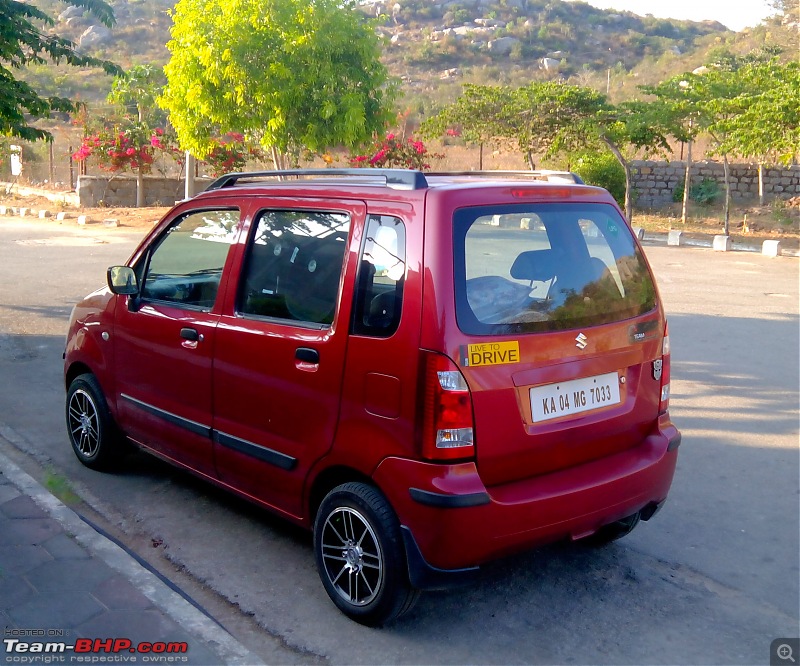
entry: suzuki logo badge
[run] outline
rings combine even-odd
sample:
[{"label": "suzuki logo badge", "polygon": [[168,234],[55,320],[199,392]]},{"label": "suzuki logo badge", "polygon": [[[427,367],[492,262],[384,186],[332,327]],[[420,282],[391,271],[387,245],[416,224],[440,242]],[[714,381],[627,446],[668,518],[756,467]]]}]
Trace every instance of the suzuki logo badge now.
[{"label": "suzuki logo badge", "polygon": [[581,350],[585,349],[588,343],[587,337],[582,333],[581,333],[575,338],[576,342],[576,347]]}]

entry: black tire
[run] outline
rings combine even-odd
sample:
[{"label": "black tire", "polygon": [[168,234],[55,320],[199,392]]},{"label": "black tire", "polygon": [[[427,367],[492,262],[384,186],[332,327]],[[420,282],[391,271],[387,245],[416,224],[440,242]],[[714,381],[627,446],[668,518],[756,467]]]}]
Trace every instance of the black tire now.
[{"label": "black tire", "polygon": [[316,517],[314,527],[314,553],[319,574],[326,591],[333,602],[343,613],[358,623],[370,626],[380,626],[394,620],[411,609],[419,596],[419,591],[410,586],[399,521],[385,497],[377,488],[363,483],[352,482],[335,487],[323,500]]},{"label": "black tire", "polygon": [[91,469],[107,471],[117,469],[127,449],[109,410],[107,402],[96,378],[90,373],[80,375],[73,380],[68,389],[66,399],[66,419],[68,435],[73,449],[80,462]]},{"label": "black tire", "polygon": [[604,526],[591,536],[587,537],[585,541],[589,545],[597,547],[601,547],[618,540],[629,534],[640,523],[640,512],[638,512],[621,520]]}]

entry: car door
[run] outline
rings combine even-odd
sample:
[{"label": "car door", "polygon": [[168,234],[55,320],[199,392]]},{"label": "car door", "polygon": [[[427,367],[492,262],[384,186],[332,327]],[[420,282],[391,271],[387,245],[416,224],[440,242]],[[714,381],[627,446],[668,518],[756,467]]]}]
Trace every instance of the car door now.
[{"label": "car door", "polygon": [[365,217],[364,203],[338,201],[334,204],[271,200],[255,215],[244,256],[233,311],[222,315],[217,330],[213,384],[215,461],[221,481],[293,518],[301,515],[303,485],[309,469],[331,446],[336,431],[352,297],[352,276],[355,272],[359,233]]},{"label": "car door", "polygon": [[179,212],[137,261],[135,268],[140,284],[139,294],[119,303],[115,313],[115,356],[118,414],[121,427],[136,442],[177,463],[207,475],[214,475],[211,436],[211,374],[214,337],[219,317],[213,307],[223,290],[222,274],[240,217],[239,210],[231,206]]}]

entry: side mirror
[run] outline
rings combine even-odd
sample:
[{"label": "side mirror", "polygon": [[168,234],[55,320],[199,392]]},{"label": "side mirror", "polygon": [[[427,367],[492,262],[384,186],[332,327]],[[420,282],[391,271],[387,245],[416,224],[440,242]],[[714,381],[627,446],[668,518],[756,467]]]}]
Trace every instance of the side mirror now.
[{"label": "side mirror", "polygon": [[121,295],[129,295],[133,296],[138,295],[139,289],[138,281],[135,273],[132,268],[125,266],[113,266],[107,269],[107,280],[109,288],[114,294]]}]

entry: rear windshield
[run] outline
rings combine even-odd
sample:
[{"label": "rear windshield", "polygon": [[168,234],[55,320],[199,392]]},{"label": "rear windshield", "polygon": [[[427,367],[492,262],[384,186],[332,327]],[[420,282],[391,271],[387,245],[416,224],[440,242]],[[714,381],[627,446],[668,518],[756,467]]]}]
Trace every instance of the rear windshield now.
[{"label": "rear windshield", "polygon": [[454,218],[456,309],[459,328],[467,334],[490,335],[557,330],[590,326],[622,320],[648,312],[655,307],[655,288],[649,271],[626,223],[614,207],[606,204],[520,204],[516,205],[464,208],[456,211]]}]

